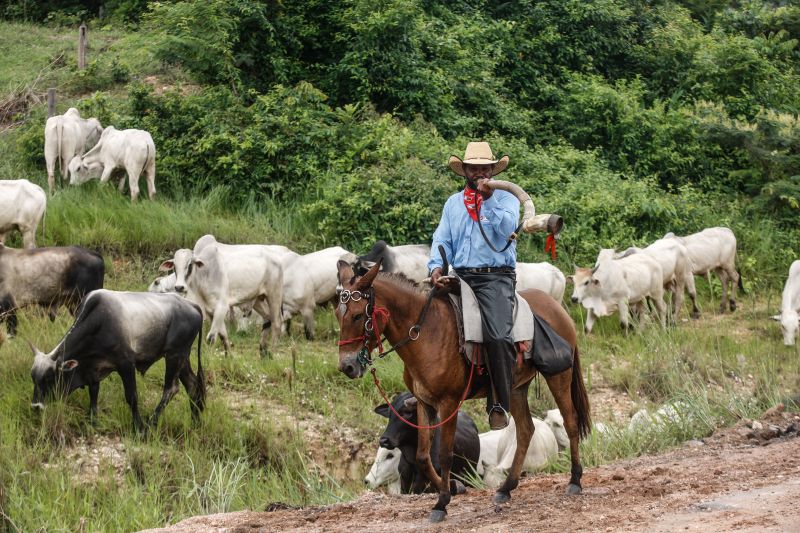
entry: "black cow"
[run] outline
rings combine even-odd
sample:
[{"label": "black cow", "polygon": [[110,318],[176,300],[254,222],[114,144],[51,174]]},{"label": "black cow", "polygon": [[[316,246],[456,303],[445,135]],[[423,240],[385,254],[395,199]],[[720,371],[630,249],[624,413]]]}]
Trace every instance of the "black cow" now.
[{"label": "black cow", "polygon": [[[162,397],[150,420],[155,425],[163,409],[177,391],[179,379],[192,400],[191,407],[195,420],[204,407],[205,383],[200,354],[202,313],[196,305],[173,293],[162,294],[112,291],[101,289],[88,294],[79,309],[77,318],[59,344],[47,355],[30,346],[35,355],[31,372],[34,388],[32,407],[42,408],[45,397],[57,389],[64,398],[77,388],[88,387],[90,396],[90,414],[95,417],[100,381],[115,370],[122,378],[126,400],[131,409],[134,425],[138,431],[144,428],[138,409],[135,372],[144,373],[151,365],[162,357],[166,358],[164,387]],[[192,371],[189,359],[194,338],[198,341],[197,353],[198,363],[197,376]]]},{"label": "black cow", "polygon": [[55,319],[57,308],[65,304],[73,315],[84,296],[92,291],[103,287],[104,277],[104,264],[102,256],[95,252],[77,246],[65,247],[46,247],[24,250],[7,248],[0,244],[0,321],[6,320],[9,337],[15,335],[17,326],[16,310],[29,305],[37,305],[47,308],[51,320]]},{"label": "black cow", "polygon": [[[406,493],[412,492],[419,493],[423,492],[429,484],[428,477],[417,467],[416,458],[418,439],[418,430],[399,419],[387,404],[381,404],[373,411],[389,419],[387,426],[379,440],[380,446],[389,449],[398,448],[402,455],[399,466],[401,481],[401,492]],[[462,476],[474,474],[480,454],[480,441],[477,428],[470,416],[460,410],[457,416],[457,427],[455,436],[451,474]],[[397,394],[391,403],[394,408],[403,418],[417,425],[417,400],[409,391]],[[431,446],[431,458],[435,469],[439,473],[439,452],[440,432],[436,429]],[[455,492],[451,485],[451,491]]]}]

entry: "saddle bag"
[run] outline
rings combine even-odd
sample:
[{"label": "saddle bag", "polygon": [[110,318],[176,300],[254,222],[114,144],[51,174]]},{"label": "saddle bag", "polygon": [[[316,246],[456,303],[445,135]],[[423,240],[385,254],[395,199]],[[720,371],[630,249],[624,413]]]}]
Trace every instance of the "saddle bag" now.
[{"label": "saddle bag", "polygon": [[533,312],[534,326],[534,338],[532,350],[533,366],[541,373],[547,377],[561,372],[573,366],[573,350],[569,343],[554,331],[546,321]]}]

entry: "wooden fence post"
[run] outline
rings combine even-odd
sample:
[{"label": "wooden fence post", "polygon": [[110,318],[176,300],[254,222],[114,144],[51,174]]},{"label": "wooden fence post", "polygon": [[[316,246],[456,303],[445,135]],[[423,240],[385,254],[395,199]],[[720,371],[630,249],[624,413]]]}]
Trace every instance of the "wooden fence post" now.
[{"label": "wooden fence post", "polygon": [[86,57],[87,35],[87,26],[83,22],[79,28],[79,35],[78,58],[78,69],[83,70],[86,66]]},{"label": "wooden fence post", "polygon": [[48,118],[55,115],[56,107],[56,88],[48,88],[47,94],[48,112]]}]

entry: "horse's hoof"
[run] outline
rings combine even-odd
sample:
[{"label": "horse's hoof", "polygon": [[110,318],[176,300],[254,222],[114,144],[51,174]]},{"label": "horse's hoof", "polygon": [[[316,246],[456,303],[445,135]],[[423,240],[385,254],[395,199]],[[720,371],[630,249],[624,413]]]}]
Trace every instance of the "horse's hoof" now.
[{"label": "horse's hoof", "polygon": [[457,480],[451,480],[451,495],[457,495],[466,494],[467,490],[464,484]]},{"label": "horse's hoof", "polygon": [[570,483],[568,486],[566,491],[568,495],[574,496],[575,495],[580,495],[582,492],[582,488],[581,486],[576,484]]},{"label": "horse's hoof", "polygon": [[442,510],[432,510],[429,516],[429,522],[433,523],[437,523],[442,522],[446,518],[447,512]]},{"label": "horse's hoof", "polygon": [[493,503],[498,504],[508,503],[511,499],[510,493],[507,492],[497,491],[493,498]]}]

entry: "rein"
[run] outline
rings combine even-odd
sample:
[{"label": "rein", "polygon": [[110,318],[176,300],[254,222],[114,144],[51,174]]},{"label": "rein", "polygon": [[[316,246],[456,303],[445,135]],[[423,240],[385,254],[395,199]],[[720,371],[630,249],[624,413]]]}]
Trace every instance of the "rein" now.
[{"label": "rein", "polygon": [[505,246],[499,250],[492,244],[485,232],[480,217],[480,205],[477,201],[478,193],[476,193],[475,200],[475,208],[477,216],[479,229],[482,236],[487,245],[496,253],[501,253],[505,252],[516,239],[523,225],[522,221],[508,238]]}]

